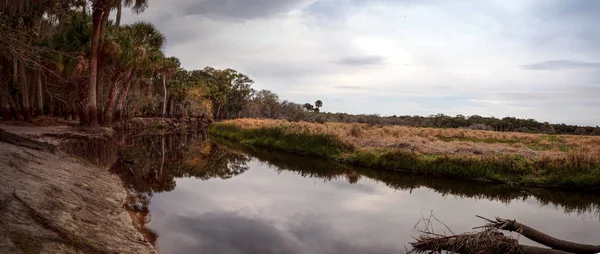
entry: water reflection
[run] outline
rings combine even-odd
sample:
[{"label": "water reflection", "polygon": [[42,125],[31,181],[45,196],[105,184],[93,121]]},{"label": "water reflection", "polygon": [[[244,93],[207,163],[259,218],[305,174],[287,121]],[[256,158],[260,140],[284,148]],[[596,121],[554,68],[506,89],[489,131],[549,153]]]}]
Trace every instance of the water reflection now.
[{"label": "water reflection", "polygon": [[539,188],[527,188],[498,184],[476,183],[459,180],[447,179],[369,169],[369,168],[350,167],[337,163],[317,158],[310,158],[271,151],[263,149],[243,147],[227,140],[212,137],[212,141],[230,149],[248,154],[264,163],[274,170],[281,171],[285,170],[296,172],[302,177],[320,178],[328,180],[344,179],[353,184],[357,183],[361,177],[376,180],[394,189],[411,191],[423,187],[428,188],[443,196],[492,200],[499,201],[507,204],[519,200],[523,201],[533,198],[542,205],[550,205],[564,209],[564,213],[574,213],[578,214],[593,213],[600,219],[600,196],[592,192],[584,191],[551,190]]},{"label": "water reflection", "polygon": [[[412,232],[412,228],[422,214],[434,210],[443,221],[457,231],[467,231],[481,223],[474,218],[475,214],[516,218],[565,239],[594,243],[598,241],[594,233],[600,231],[599,214],[600,196],[584,192],[571,192],[458,181],[350,167],[329,161],[258,149],[249,149],[224,140],[214,139],[210,142],[204,135],[172,135],[168,136],[142,136],[123,138],[100,145],[88,144],[78,148],[79,152],[87,150],[117,162],[112,169],[123,177],[132,195],[132,209],[136,211],[138,221],[143,224],[149,222],[149,227],[158,232],[158,248],[167,253],[401,253]],[[151,229],[144,228],[151,237],[157,237]],[[114,151],[112,156],[102,155],[107,151]],[[115,147],[101,151],[104,145]]]}]

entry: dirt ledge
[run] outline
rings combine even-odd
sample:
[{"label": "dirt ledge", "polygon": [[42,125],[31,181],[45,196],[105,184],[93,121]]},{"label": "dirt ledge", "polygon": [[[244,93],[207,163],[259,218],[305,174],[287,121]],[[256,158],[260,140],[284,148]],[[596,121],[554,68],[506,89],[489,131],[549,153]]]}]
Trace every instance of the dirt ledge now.
[{"label": "dirt ledge", "polygon": [[[124,207],[127,197],[127,192],[118,176],[110,173],[107,169],[96,166],[82,159],[75,158],[61,151],[51,152],[36,150],[0,141],[0,253],[157,253],[156,249],[135,229],[131,217]],[[76,127],[60,126],[41,127],[29,126],[13,126],[1,123],[0,127],[8,132],[32,139],[56,145],[69,138],[81,138],[113,135],[109,129],[100,129],[89,131],[83,131]]]}]

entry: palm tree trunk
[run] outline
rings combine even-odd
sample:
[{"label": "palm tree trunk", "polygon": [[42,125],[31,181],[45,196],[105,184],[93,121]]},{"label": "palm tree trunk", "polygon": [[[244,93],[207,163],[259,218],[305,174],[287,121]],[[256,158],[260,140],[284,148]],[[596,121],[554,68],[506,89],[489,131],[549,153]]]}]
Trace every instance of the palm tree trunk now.
[{"label": "palm tree trunk", "polygon": [[88,87],[87,106],[89,118],[89,126],[97,126],[98,122],[97,116],[96,91],[97,80],[98,70],[98,54],[100,34],[102,19],[105,5],[100,7],[98,3],[94,3],[92,16],[93,28],[92,27],[91,55],[89,61],[89,82]]},{"label": "palm tree trunk", "polygon": [[126,100],[133,76],[135,75],[136,70],[132,70],[129,75],[126,81],[125,82],[125,86],[123,91],[119,98],[116,109],[115,116],[115,120],[119,121],[122,119],[122,115],[123,113]]},{"label": "palm tree trunk", "polygon": [[15,57],[13,60],[13,79],[16,85],[18,78],[18,59]]},{"label": "palm tree trunk", "polygon": [[25,121],[29,121],[31,120],[30,109],[29,104],[30,106],[29,100],[28,87],[26,74],[25,69],[25,65],[24,60],[20,59],[18,59],[18,72],[19,82],[21,86],[22,100],[23,108],[22,108],[24,119]]},{"label": "palm tree trunk", "polygon": [[13,120],[13,116],[11,113],[11,106],[9,100],[11,100],[10,92],[9,91],[8,84],[4,82],[3,81],[0,85],[0,112],[2,116],[2,119],[5,121]]},{"label": "palm tree trunk", "polygon": [[98,120],[100,124],[103,124],[104,120],[104,106],[103,108],[104,102],[104,97],[105,75],[101,73],[100,74],[98,78],[98,81],[96,89],[97,95],[97,105],[98,113],[97,111],[98,116]]},{"label": "palm tree trunk", "polygon": [[28,78],[28,84],[29,90],[28,95],[29,93],[29,99],[31,114],[32,117],[36,115],[35,108],[36,110],[35,102],[36,90],[37,86],[36,82],[37,80],[35,76],[35,74],[33,78]]},{"label": "palm tree trunk", "polygon": [[105,37],[106,30],[108,21],[110,14],[110,8],[108,7],[103,11],[100,28],[100,33],[99,37],[101,41],[103,41]]},{"label": "palm tree trunk", "polygon": [[77,105],[75,101],[73,99],[70,104],[70,111],[71,119],[75,121],[79,120],[79,115],[77,113]]},{"label": "palm tree trunk", "polygon": [[54,111],[54,104],[53,99],[49,91],[47,82],[44,82],[43,84],[43,88],[44,92],[47,96],[47,100],[45,100],[46,106],[47,110],[48,108],[49,116],[52,117],[53,117],[55,112]]},{"label": "palm tree trunk", "polygon": [[97,97],[96,101],[97,107],[98,122],[101,124],[104,124],[104,114],[103,110],[104,106],[104,86],[105,86],[103,73],[104,69],[105,61],[104,57],[105,57],[103,42],[104,42],[108,21],[110,14],[110,8],[106,8],[103,13],[100,29],[100,33],[99,37],[102,44],[100,47],[98,57],[99,57],[98,64],[98,73],[96,87]]},{"label": "palm tree trunk", "polygon": [[112,80],[112,84],[109,92],[105,110],[104,113],[104,118],[103,125],[106,126],[111,126],[114,114],[114,110],[117,99],[117,96],[119,92],[120,75],[119,74],[115,74],[114,78]]},{"label": "palm tree trunk", "polygon": [[87,83],[85,79],[80,79],[79,82],[79,86],[77,86],[79,98],[79,100],[74,108],[74,110],[76,113],[79,119],[80,125],[89,125],[89,108],[87,107],[88,97],[89,99],[88,91],[87,86],[86,88]]},{"label": "palm tree trunk", "polygon": [[115,26],[117,31],[118,31],[120,26],[122,13],[122,2],[123,1],[119,0],[117,2],[117,13]]},{"label": "palm tree trunk", "polygon": [[166,113],[167,105],[167,93],[166,80],[166,76],[163,72],[163,89],[164,91],[163,102],[162,117],[165,117]]},{"label": "palm tree trunk", "polygon": [[44,114],[43,107],[44,106],[43,99],[43,88],[41,76],[41,70],[37,70],[34,72],[36,72],[37,92],[37,107],[38,115],[40,115],[40,116]]}]

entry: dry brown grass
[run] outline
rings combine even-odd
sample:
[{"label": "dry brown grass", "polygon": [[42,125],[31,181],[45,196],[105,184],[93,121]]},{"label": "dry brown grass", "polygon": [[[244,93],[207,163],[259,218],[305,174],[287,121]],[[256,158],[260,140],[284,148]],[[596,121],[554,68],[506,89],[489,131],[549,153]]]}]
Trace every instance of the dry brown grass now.
[{"label": "dry brown grass", "polygon": [[478,130],[429,128],[398,126],[374,126],[356,123],[327,123],[323,124],[304,122],[291,122],[284,120],[238,119],[222,122],[232,124],[245,129],[251,129],[267,127],[285,127],[288,132],[334,135],[358,149],[383,148],[398,148],[416,151],[422,154],[473,155],[516,155],[528,158],[537,158],[552,161],[553,159],[564,158],[589,162],[600,162],[600,137],[594,136],[554,135],[488,131]]}]

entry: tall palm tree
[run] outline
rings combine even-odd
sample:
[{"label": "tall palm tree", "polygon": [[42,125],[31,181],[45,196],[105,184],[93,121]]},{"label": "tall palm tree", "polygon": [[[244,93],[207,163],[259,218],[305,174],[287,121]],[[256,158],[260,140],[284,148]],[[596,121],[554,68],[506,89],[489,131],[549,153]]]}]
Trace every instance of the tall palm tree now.
[{"label": "tall palm tree", "polygon": [[[122,3],[121,0],[93,0],[92,7],[92,21],[93,25],[91,37],[91,52],[89,60],[89,71],[88,98],[87,104],[89,112],[90,125],[94,126],[98,124],[97,109],[97,98],[98,64],[99,43],[101,38],[104,38],[105,29],[111,8],[115,7],[119,10],[121,10],[120,6],[123,4],[130,6],[137,12],[143,11],[148,5],[148,0],[124,0]],[[120,16],[119,19],[119,24],[120,22]]]},{"label": "tall palm tree", "polygon": [[112,56],[110,67],[111,71],[110,86],[110,90],[107,96],[106,105],[104,110],[103,125],[111,126],[114,115],[114,110],[116,106],[121,84],[130,82],[134,71],[134,42],[132,37],[127,29],[119,31],[115,31],[115,35],[114,35],[117,48]]},{"label": "tall palm tree", "polygon": [[102,21],[104,13],[110,11],[110,5],[109,7],[110,0],[93,0],[92,7],[92,23],[91,44],[91,50],[89,60],[89,72],[87,102],[87,108],[89,119],[89,125],[94,126],[98,124],[97,109],[97,91],[98,61],[99,46],[101,34]]},{"label": "tall palm tree", "polygon": [[180,67],[180,62],[178,58],[174,57],[171,57],[163,59],[162,58],[160,72],[162,77],[163,89],[163,100],[162,117],[165,117],[166,114],[168,97],[167,94],[167,85],[166,87],[167,78],[175,73]]},{"label": "tall palm tree", "polygon": [[132,78],[136,78],[140,70],[146,71],[151,70],[155,70],[159,68],[158,64],[164,56],[162,49],[166,40],[163,34],[159,32],[153,24],[145,22],[138,22],[123,28],[124,35],[130,37],[133,49],[131,57],[131,71],[127,81],[125,82],[123,91],[119,97],[115,113],[116,119],[120,119],[122,115],[128,92],[130,88]]},{"label": "tall palm tree", "polygon": [[116,0],[115,4],[117,9],[116,22],[116,28],[119,29],[121,23],[122,9],[123,6],[127,7],[131,7],[132,11],[135,13],[140,13],[144,11],[148,6],[148,0]]},{"label": "tall palm tree", "polygon": [[[88,62],[90,50],[90,35],[92,27],[92,20],[87,14],[79,12],[73,12],[66,18],[65,23],[54,39],[52,43],[57,50],[63,52],[70,52],[70,56],[63,57],[62,55],[57,55],[56,64],[57,69],[67,81],[71,87],[75,87],[78,93],[78,110],[80,121],[84,125],[87,121],[88,114],[86,82],[85,75],[89,69]],[[75,101],[75,98],[69,98],[69,101]]]}]

